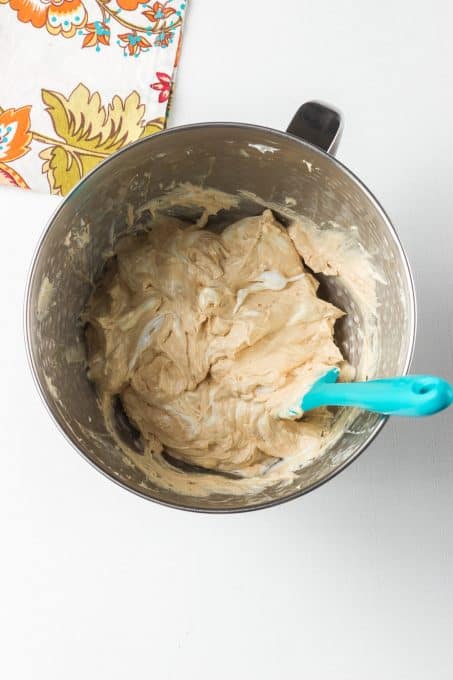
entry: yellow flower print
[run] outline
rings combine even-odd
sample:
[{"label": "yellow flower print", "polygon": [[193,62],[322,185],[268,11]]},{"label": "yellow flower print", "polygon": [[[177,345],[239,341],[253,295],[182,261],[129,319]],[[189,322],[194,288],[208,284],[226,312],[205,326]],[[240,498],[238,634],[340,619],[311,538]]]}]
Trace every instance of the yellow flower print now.
[{"label": "yellow flower print", "polygon": [[14,109],[0,110],[0,184],[13,184],[26,187],[26,183],[19,174],[3,161],[12,161],[29,152],[31,141],[46,145],[38,155],[43,161],[42,172],[46,175],[52,194],[66,195],[77,182],[103,159],[131,142],[162,130],[164,126],[164,117],[145,122],[145,105],[141,103],[139,94],[134,89],[124,100],[116,94],[107,105],[103,104],[99,92],[92,92],[80,82],[67,97],[58,92],[42,89],[42,97],[56,136],[52,136],[30,129],[30,106]]},{"label": "yellow flower print", "polygon": [[105,107],[98,92],[91,93],[86,86],[81,83],[66,97],[61,93],[42,89],[42,99],[51,118],[57,139],[33,132],[33,139],[48,145],[39,155],[44,162],[42,170],[47,177],[52,193],[64,195],[88,172],[104,158],[131,142],[163,129],[164,119],[159,119],[146,123],[144,119],[145,107],[136,91],[132,91],[123,101],[117,94]]}]

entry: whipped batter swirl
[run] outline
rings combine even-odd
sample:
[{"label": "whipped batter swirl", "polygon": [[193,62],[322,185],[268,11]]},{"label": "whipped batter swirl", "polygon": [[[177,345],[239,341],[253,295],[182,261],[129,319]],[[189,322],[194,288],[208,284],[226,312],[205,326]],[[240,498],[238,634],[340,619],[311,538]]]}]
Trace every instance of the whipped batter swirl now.
[{"label": "whipped batter swirl", "polygon": [[[315,457],[324,449],[327,412],[322,410],[299,422],[279,419],[279,412],[298,402],[314,381],[334,365],[347,372],[348,368],[334,340],[334,323],[344,312],[317,296],[318,282],[304,267],[300,245],[305,243],[297,224],[286,230],[275,219],[269,209],[259,216],[246,218],[230,225],[220,234],[167,217],[154,220],[148,232],[125,235],[116,243],[115,254],[89,301],[84,318],[88,323],[89,373],[106,405],[118,394],[131,423],[141,432],[145,455],[133,457],[150,475],[158,466],[160,483],[172,487],[171,474],[165,476],[162,451],[187,464],[239,477],[241,482],[265,476],[282,461],[294,458],[299,464]],[[237,482],[227,479],[229,493]]]}]

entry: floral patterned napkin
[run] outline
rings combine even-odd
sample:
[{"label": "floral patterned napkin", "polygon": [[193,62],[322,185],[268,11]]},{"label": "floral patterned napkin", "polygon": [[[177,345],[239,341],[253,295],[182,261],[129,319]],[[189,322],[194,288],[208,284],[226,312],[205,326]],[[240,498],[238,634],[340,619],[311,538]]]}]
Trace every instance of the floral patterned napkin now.
[{"label": "floral patterned napkin", "polygon": [[165,127],[181,42],[183,23],[187,0],[156,2],[149,0],[0,0],[0,34],[3,56],[0,72],[0,184],[8,184],[65,196],[79,179],[105,157],[128,144]]}]

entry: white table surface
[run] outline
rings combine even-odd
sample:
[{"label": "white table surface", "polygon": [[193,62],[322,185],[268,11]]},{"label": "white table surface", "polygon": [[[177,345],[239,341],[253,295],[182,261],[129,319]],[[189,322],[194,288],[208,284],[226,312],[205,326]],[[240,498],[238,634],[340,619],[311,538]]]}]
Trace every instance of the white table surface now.
[{"label": "white table surface", "polygon": [[[393,420],[364,455],[336,479],[300,500],[267,511],[231,516],[196,515],[162,508],[126,492],[96,472],[74,452],[51,423],[33,387],[25,357],[21,315],[26,272],[42,227],[59,199],[3,188],[0,193],[2,221],[0,375],[0,449],[2,457],[0,503],[2,555],[0,563],[0,676],[8,680],[110,680],[133,678],[205,680],[297,678],[349,680],[452,679],[453,569],[453,411],[423,421]],[[453,382],[453,167],[452,6],[442,0],[407,0],[358,3],[354,0],[262,2],[191,0],[172,124],[209,120],[239,120],[284,128],[299,104],[315,97],[334,103],[345,113],[345,132],[338,156],[368,183],[393,218],[413,266],[418,294],[419,328],[414,371],[440,373]]]}]

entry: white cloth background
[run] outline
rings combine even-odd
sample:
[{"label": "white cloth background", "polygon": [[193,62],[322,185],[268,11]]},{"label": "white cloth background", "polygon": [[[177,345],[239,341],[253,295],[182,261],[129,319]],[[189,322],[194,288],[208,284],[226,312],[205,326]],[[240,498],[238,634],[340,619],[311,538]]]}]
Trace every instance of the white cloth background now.
[{"label": "white cloth background", "polygon": [[146,3],[132,0],[0,0],[0,37],[3,55],[0,75],[0,183],[17,185],[64,195],[78,179],[105,156],[131,141],[162,128],[165,124],[186,5],[184,0]]}]

